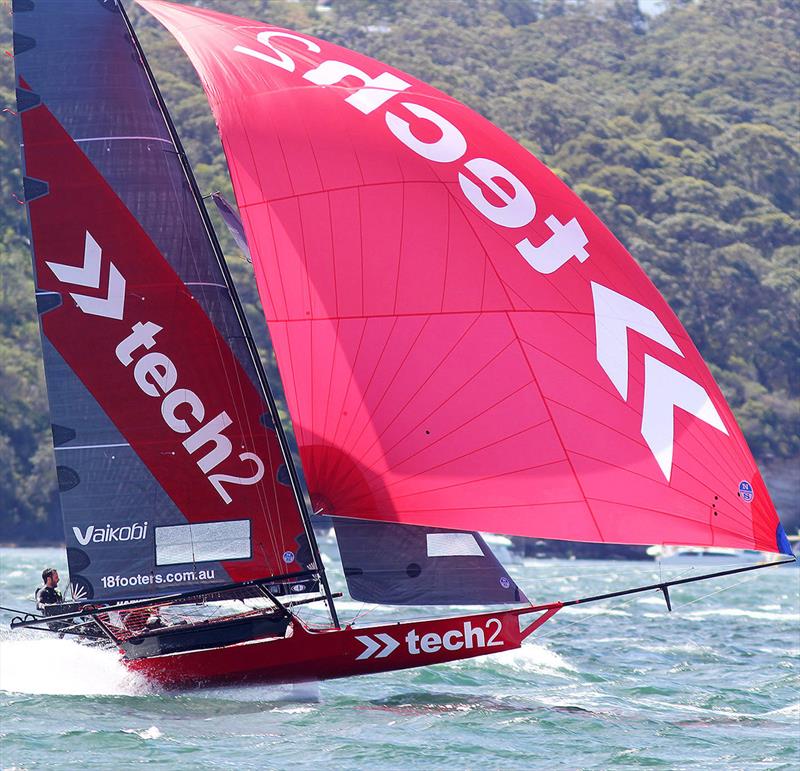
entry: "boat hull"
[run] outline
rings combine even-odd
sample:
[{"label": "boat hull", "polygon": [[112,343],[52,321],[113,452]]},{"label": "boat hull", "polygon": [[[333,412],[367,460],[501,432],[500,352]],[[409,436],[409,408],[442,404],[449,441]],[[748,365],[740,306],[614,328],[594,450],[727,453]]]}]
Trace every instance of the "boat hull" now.
[{"label": "boat hull", "polygon": [[527,608],[509,611],[370,626],[320,630],[310,629],[295,617],[285,637],[260,639],[208,649],[161,655],[124,661],[127,667],[161,688],[190,688],[237,684],[305,682],[369,674],[459,660],[519,648],[524,638],[551,616],[552,611],[543,614],[522,630],[519,615],[530,612]]}]

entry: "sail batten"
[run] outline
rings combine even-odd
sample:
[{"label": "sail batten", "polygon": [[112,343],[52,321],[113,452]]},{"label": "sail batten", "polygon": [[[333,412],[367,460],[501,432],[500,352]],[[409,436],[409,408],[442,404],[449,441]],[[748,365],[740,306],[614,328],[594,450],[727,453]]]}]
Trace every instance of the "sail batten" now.
[{"label": "sail batten", "polygon": [[639,266],[592,212],[533,156],[471,110],[402,71],[318,39],[211,11],[156,0],[140,0],[178,39],[200,74],[219,127],[310,490],[334,516],[447,529],[482,531],[570,540],[712,545],[779,551],[778,518],[763,480],[719,388],[679,321]]}]

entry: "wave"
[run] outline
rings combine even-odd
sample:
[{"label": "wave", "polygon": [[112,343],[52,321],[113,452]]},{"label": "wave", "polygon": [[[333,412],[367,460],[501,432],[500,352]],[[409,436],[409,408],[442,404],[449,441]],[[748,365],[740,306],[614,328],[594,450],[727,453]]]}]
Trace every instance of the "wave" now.
[{"label": "wave", "polygon": [[628,617],[632,614],[623,610],[610,608],[603,606],[573,606],[568,609],[569,613],[573,615],[583,615],[592,616],[590,615],[607,616]]},{"label": "wave", "polygon": [[765,713],[764,717],[782,717],[784,716],[800,719],[800,702],[794,703],[778,709]]},{"label": "wave", "polygon": [[695,642],[689,641],[690,642],[666,643],[662,644],[646,643],[633,646],[648,652],[669,654],[682,653],[686,653],[701,656],[707,656],[718,657],[719,653],[714,647],[700,644]]},{"label": "wave", "polygon": [[664,600],[662,596],[654,597],[653,595],[648,597],[642,597],[636,600],[638,605],[653,605],[664,606]]},{"label": "wave", "polygon": [[289,715],[314,713],[319,712],[317,708],[309,706],[304,706],[282,707],[279,706],[271,708],[271,712],[281,713]]}]

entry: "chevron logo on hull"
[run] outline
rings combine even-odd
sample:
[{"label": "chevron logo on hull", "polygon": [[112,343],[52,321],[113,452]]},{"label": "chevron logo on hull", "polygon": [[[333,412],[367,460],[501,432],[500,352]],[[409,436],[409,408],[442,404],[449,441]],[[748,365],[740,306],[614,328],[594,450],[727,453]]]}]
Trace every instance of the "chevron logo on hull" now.
[{"label": "chevron logo on hull", "polygon": [[396,640],[386,633],[379,633],[375,635],[375,639],[366,635],[359,635],[355,638],[365,646],[365,650],[355,659],[360,660],[371,658],[375,653],[375,658],[385,658],[398,648],[399,644]]},{"label": "chevron logo on hull", "polygon": [[[502,646],[503,642],[500,636],[502,624],[499,618],[493,617],[485,620],[483,625],[474,626],[471,621],[465,621],[460,629],[450,629],[441,633],[435,631],[419,634],[415,628],[409,629],[403,638],[409,655],[432,654],[447,651],[469,650],[475,648],[489,648]],[[358,635],[354,638],[364,645],[364,649],[355,660],[378,659],[389,657],[401,644],[387,633],[382,632],[372,635]]]}]

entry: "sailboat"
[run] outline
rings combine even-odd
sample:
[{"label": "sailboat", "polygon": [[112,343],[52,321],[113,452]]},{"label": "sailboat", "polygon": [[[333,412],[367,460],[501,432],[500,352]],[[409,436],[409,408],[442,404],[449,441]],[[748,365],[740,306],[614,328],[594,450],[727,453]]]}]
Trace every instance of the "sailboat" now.
[{"label": "sailboat", "polygon": [[[174,35],[196,67],[217,122],[236,198],[222,213],[249,252],[291,422],[287,432],[195,178],[153,74],[120,0],[13,0],[14,49],[27,211],[73,604],[16,616],[11,625],[105,639],[118,648],[126,665],[162,687],[326,679],[423,666],[514,649],[564,607],[639,592],[661,591],[669,606],[671,585],[762,567],[751,566],[594,596],[532,603],[495,558],[479,532],[581,541],[730,547],[792,554],[764,483],[724,397],[676,316],[635,261],[590,210],[538,160],[478,114],[404,72],[311,36],[189,5],[139,0]],[[349,594],[359,601],[412,606],[421,617],[394,624],[342,624],[313,529],[316,516],[332,517]],[[492,605],[488,611],[431,618],[426,607]],[[317,603],[328,610],[323,623],[302,621],[297,606]]]}]

